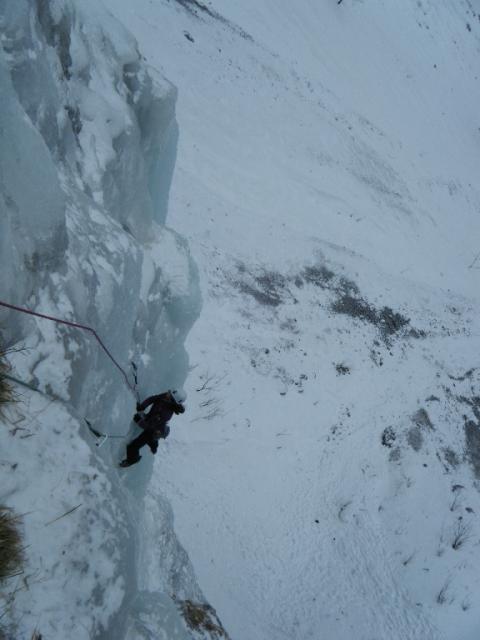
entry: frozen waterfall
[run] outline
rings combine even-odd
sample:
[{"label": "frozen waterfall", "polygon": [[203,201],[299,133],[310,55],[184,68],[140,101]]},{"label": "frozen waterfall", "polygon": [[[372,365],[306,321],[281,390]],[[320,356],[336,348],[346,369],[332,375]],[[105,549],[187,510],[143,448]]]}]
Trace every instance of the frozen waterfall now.
[{"label": "frozen waterfall", "polygon": [[[199,312],[201,302],[196,268],[184,239],[166,226],[169,186],[175,162],[178,129],[175,117],[176,89],[164,78],[146,67],[134,40],[119,23],[94,2],[14,0],[1,4],[0,84],[2,99],[0,114],[0,245],[2,270],[0,300],[94,328],[129,373],[129,360],[137,362],[141,395],[183,385],[189,365],[183,341]],[[146,495],[153,460],[146,459],[128,474],[117,471],[127,438],[117,437],[98,449],[82,418],[86,417],[105,433],[127,437],[135,402],[119,373],[89,333],[2,309],[0,319],[3,343],[9,350],[15,376],[31,387],[17,387],[18,400],[0,431],[2,480],[0,502],[23,514],[27,561],[24,575],[15,582],[15,599],[3,592],[9,623],[19,637],[29,637],[37,629],[46,638],[146,638],[192,638],[182,613],[182,601],[204,602],[187,556],[175,538],[171,508],[161,496]]]}]

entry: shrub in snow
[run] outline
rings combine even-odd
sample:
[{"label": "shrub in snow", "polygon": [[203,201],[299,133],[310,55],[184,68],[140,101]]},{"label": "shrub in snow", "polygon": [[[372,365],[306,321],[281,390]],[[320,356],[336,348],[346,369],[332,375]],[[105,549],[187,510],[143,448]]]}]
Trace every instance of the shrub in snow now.
[{"label": "shrub in snow", "polygon": [[212,638],[230,640],[228,636],[216,614],[215,610],[210,605],[203,603],[196,603],[190,600],[185,600],[180,602],[180,608],[184,618],[189,628],[193,631],[199,632],[203,634],[206,633]]},{"label": "shrub in snow", "polygon": [[471,525],[465,522],[459,518],[453,530],[453,536],[451,544],[452,548],[456,550],[460,549],[469,539],[471,536]]},{"label": "shrub in snow", "polygon": [[439,591],[436,597],[436,602],[441,605],[446,604],[451,604],[454,600],[454,596],[450,593],[451,577],[449,576],[445,581],[443,585]]},{"label": "shrub in snow", "polygon": [[0,417],[3,417],[4,410],[7,405],[13,401],[13,390],[11,384],[6,376],[9,370],[9,366],[5,359],[5,355],[4,352],[0,351]]},{"label": "shrub in snow", "polygon": [[22,537],[20,529],[20,519],[10,509],[0,505],[0,581],[2,581],[19,571],[23,561],[23,556]]}]

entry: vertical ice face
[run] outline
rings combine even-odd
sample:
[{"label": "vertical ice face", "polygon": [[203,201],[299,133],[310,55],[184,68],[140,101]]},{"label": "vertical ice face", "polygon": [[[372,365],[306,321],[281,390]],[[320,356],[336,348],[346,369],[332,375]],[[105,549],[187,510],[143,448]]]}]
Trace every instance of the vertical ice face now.
[{"label": "vertical ice face", "polygon": [[[27,297],[38,284],[38,270],[44,274],[59,267],[63,261],[67,244],[65,213],[66,198],[61,188],[57,168],[48,147],[39,131],[27,117],[13,85],[7,64],[11,58],[5,50],[0,47],[0,82],[2,101],[0,117],[0,256],[2,267],[2,276],[0,284],[0,298],[18,304]],[[19,326],[15,322],[10,328],[11,340],[20,337],[15,328]]]},{"label": "vertical ice face", "polygon": [[174,112],[176,95],[174,87],[157,74],[154,81],[147,71],[133,39],[114,19],[92,3],[83,3],[81,12],[69,2],[37,0],[33,3],[22,1],[4,5],[2,18],[3,46],[9,57],[12,80],[19,100],[26,113],[43,138],[51,153],[69,167],[71,172],[82,180],[83,188],[106,207],[111,215],[138,237],[148,232],[150,220],[165,221],[169,183],[175,160],[177,128]]},{"label": "vertical ice face", "polygon": [[[165,227],[170,182],[175,162],[177,135],[175,112],[176,90],[167,80],[147,69],[132,37],[95,2],[60,0],[18,0],[0,3],[0,265],[0,300],[93,327],[129,374],[128,361],[134,357],[139,369],[139,391],[143,396],[183,384],[189,363],[183,342],[200,309],[200,297],[197,272],[184,239]],[[35,456],[37,467],[45,469],[34,497],[41,513],[48,493],[73,489],[87,514],[80,526],[57,534],[57,544],[69,548],[74,540],[76,555],[90,554],[75,566],[64,563],[50,575],[48,592],[30,590],[28,607],[32,616],[49,609],[43,620],[43,632],[50,637],[73,637],[72,620],[84,620],[85,632],[75,627],[76,637],[120,638],[133,633],[135,638],[159,638],[162,610],[169,619],[165,637],[189,637],[175,602],[161,591],[175,583],[186,597],[201,598],[188,559],[176,540],[168,504],[155,501],[156,516],[163,518],[162,535],[170,554],[150,549],[148,565],[156,567],[148,584],[137,579],[146,535],[143,508],[144,493],[152,470],[151,460],[123,482],[115,467],[124,452],[125,440],[112,440],[92,456],[82,437],[82,416],[88,416],[102,432],[126,435],[136,403],[122,376],[88,333],[0,309],[1,339],[12,345],[20,342],[30,349],[14,362],[17,375],[37,387],[49,403],[53,397],[62,400],[41,410],[46,429],[36,429],[35,447],[28,452],[19,441],[1,443],[14,463],[17,457]],[[34,555],[47,573],[52,560],[47,530],[35,539]],[[28,503],[34,496],[28,485],[10,478],[9,491],[13,506]],[[62,596],[62,581],[70,581],[78,569],[80,596],[61,608],[56,603]],[[30,635],[32,618],[25,616],[20,630]],[[92,530],[103,540],[92,549]],[[41,401],[41,394],[33,394],[32,406]],[[163,574],[163,587],[155,578]],[[143,598],[134,597],[139,588]]]},{"label": "vertical ice face", "polygon": [[[159,384],[180,384],[187,364],[182,342],[198,310],[199,298],[196,273],[183,240],[162,226],[166,219],[169,186],[175,161],[177,134],[175,111],[176,90],[166,79],[148,72],[134,40],[116,20],[91,1],[77,6],[69,1],[21,0],[0,6],[2,41],[0,75],[2,94],[0,169],[2,267],[5,275],[0,286],[1,298],[94,326],[120,359],[126,360],[129,352],[149,356],[142,359],[145,380],[149,366]],[[71,396],[88,400],[83,383],[99,389],[101,398],[111,396],[118,381],[103,354],[84,336],[72,330],[61,334],[71,371],[61,376],[60,385],[68,384]],[[23,322],[10,322],[11,315],[4,324],[13,328],[4,337],[11,342],[32,332]],[[50,331],[44,323],[38,323],[36,335]],[[104,410],[112,410],[112,401],[106,402]]]}]

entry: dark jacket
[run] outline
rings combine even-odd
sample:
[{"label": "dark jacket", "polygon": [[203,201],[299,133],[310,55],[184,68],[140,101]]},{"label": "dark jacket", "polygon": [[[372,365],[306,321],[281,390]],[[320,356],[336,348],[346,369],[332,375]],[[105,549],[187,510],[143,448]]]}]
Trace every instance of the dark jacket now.
[{"label": "dark jacket", "polygon": [[177,414],[184,413],[185,409],[181,404],[177,403],[171,394],[167,392],[161,394],[148,397],[141,403],[137,404],[137,411],[143,411],[151,405],[151,408],[145,417],[145,424],[144,428],[150,429],[167,423],[171,418],[173,414]]},{"label": "dark jacket", "polygon": [[[136,408],[138,412],[143,412],[134,414],[134,420],[143,431],[140,435],[133,439],[126,447],[127,456],[120,466],[127,467],[137,463],[141,458],[139,453],[141,448],[147,444],[154,455],[158,448],[158,440],[161,438],[166,438],[169,434],[168,420],[175,414],[184,413],[185,409],[182,404],[178,403],[170,393],[167,392],[146,398],[142,403],[138,403]],[[150,411],[144,416],[143,411],[151,405]]]}]

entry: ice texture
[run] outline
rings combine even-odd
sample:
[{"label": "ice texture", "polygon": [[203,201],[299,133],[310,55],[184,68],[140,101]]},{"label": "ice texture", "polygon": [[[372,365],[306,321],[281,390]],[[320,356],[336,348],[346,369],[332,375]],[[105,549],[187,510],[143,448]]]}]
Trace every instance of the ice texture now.
[{"label": "ice texture", "polygon": [[[114,18],[94,2],[8,0],[0,5],[0,89],[2,104],[0,111],[0,300],[94,328],[129,377],[129,360],[137,362],[141,396],[183,385],[189,363],[183,342],[201,306],[197,271],[184,238],[165,226],[170,182],[175,162],[178,129],[175,114],[176,89],[163,77],[147,68],[134,40]],[[25,583],[20,584],[7,618],[18,637],[30,637],[35,629],[49,638],[191,638],[177,604],[183,597],[203,602],[188,558],[176,539],[170,507],[162,497],[146,497],[153,459],[122,475],[117,470],[128,436],[136,401],[120,373],[89,333],[1,308],[0,317],[3,345],[26,349],[11,356],[15,376],[30,387],[19,387],[21,402],[13,408],[6,427],[0,430],[2,457],[0,502],[26,514],[25,539],[28,547]],[[87,417],[99,431],[119,436],[98,449],[82,418]]]}]

